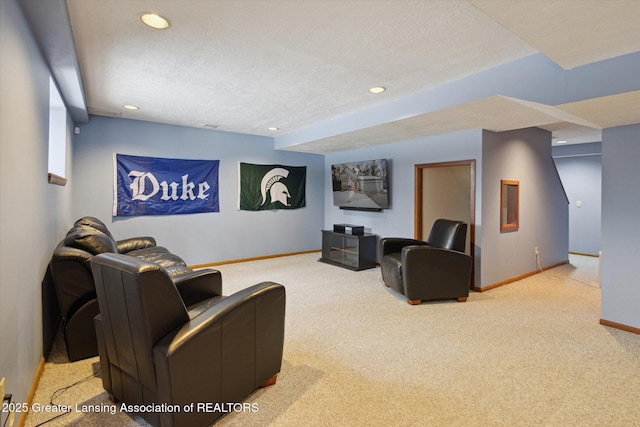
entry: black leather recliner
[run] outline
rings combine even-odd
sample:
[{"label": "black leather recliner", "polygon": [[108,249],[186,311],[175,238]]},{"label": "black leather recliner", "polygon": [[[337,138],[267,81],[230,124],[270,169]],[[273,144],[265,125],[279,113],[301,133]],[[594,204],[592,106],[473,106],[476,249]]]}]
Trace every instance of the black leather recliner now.
[{"label": "black leather recliner", "polygon": [[469,294],[471,271],[471,256],[464,254],[467,226],[465,222],[442,219],[437,219],[434,224],[427,241],[404,238],[381,238],[380,243],[380,262],[382,277],[386,286],[391,288],[405,296],[409,304],[415,305],[424,300],[446,299],[454,298],[461,302],[466,301]]},{"label": "black leather recliner", "polygon": [[[272,282],[264,282],[247,288],[227,297],[222,296],[221,287],[215,279],[204,274],[196,290],[186,288],[180,293],[164,270],[157,265],[126,255],[106,253],[94,257],[91,263],[101,313],[95,318],[103,385],[113,400],[142,408],[140,415],[154,426],[207,426],[225,413],[219,409],[228,404],[239,403],[254,390],[274,384],[281,367],[284,340],[285,290],[283,286]],[[215,409],[211,412],[204,410],[184,411],[185,405],[207,403]],[[175,409],[147,411],[143,408],[161,408],[163,404]]]},{"label": "black leather recliner", "polygon": [[[98,306],[90,262],[95,255],[102,253],[121,253],[151,261],[163,267],[171,277],[179,283],[185,283],[202,274],[193,272],[181,257],[169,252],[165,247],[157,246],[154,237],[136,237],[116,241],[105,224],[97,218],[87,216],[76,221],[65,237],[55,249],[49,265],[62,322],[63,331],[69,359],[73,361],[96,356],[98,352],[93,319],[98,313]],[[221,286],[220,272],[216,272],[219,281]]]}]

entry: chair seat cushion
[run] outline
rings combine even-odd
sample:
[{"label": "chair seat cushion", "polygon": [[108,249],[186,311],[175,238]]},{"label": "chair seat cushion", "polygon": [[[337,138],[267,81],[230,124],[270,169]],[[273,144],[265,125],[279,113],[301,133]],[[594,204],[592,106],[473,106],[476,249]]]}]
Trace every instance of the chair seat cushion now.
[{"label": "chair seat cushion", "polygon": [[403,294],[404,290],[402,276],[402,267],[401,252],[386,254],[382,259],[380,264],[381,268],[382,277],[386,285]]}]

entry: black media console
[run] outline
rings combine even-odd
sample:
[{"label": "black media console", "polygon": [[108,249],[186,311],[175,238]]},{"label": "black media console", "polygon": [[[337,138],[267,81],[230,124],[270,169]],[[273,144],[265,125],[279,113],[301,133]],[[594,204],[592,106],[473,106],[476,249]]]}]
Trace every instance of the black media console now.
[{"label": "black media console", "polygon": [[319,261],[346,268],[357,271],[376,267],[376,250],[377,236],[374,234],[364,233],[364,227],[345,224],[335,224],[334,231],[326,230],[322,230],[322,256]]}]

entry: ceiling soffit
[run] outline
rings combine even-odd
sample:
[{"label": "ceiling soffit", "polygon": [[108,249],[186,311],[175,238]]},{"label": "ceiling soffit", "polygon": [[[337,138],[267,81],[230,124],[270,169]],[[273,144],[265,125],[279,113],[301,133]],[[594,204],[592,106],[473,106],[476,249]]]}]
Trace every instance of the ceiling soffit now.
[{"label": "ceiling soffit", "polygon": [[554,106],[498,95],[462,104],[428,113],[356,131],[317,140],[285,148],[285,150],[315,153],[328,153],[352,149],[404,141],[473,129],[484,129],[496,132],[500,132],[530,127],[538,127],[551,131],[558,140],[570,140],[574,143],[597,142],[601,140],[601,130],[606,127],[627,125],[640,122],[640,91],[627,93]]}]

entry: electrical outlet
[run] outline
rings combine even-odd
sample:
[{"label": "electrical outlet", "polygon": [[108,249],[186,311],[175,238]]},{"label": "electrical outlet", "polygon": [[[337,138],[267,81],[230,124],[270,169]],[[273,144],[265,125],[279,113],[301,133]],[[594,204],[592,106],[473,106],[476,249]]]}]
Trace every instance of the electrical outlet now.
[{"label": "electrical outlet", "polygon": [[534,249],[534,253],[537,257],[539,255],[539,251],[538,247],[535,247]]}]

